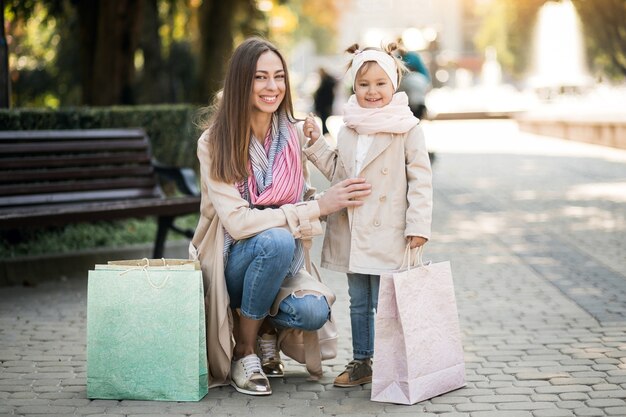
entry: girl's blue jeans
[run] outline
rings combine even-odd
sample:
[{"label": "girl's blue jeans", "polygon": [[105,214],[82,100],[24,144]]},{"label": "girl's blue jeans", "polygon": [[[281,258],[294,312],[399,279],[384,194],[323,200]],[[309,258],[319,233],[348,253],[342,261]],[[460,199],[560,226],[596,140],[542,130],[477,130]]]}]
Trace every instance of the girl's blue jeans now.
[{"label": "girl's blue jeans", "polygon": [[[258,321],[268,316],[270,308],[273,303],[286,276],[293,258],[295,249],[295,239],[288,230],[274,227],[247,239],[240,240],[231,246],[225,271],[225,276],[231,309],[240,308],[242,316]],[[277,328],[296,328],[304,330],[316,330],[322,327],[329,317],[330,309],[325,297],[311,294],[296,296],[292,294],[280,302],[278,314],[270,319]]]},{"label": "girl's blue jeans", "polygon": [[374,352],[375,320],[375,313],[377,308],[380,278],[380,276],[354,273],[348,273],[348,291],[350,299],[350,311],[353,354],[353,358],[359,360],[371,358]]}]

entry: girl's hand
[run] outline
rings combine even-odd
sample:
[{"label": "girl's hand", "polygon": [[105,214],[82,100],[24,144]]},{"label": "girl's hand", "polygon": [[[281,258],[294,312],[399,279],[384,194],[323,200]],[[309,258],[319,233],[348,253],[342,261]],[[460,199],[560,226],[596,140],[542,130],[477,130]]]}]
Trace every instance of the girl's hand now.
[{"label": "girl's hand", "polygon": [[417,236],[410,236],[406,239],[408,239],[410,243],[410,248],[413,249],[423,246],[427,241],[425,238]]},{"label": "girl's hand", "polygon": [[363,178],[349,178],[336,184],[324,192],[324,193],[318,200],[321,217],[327,215],[347,207],[356,207],[364,204],[360,199],[367,196],[371,193],[371,185]]},{"label": "girl's hand", "polygon": [[309,113],[305,120],[303,128],[304,133],[305,137],[309,137],[309,145],[313,145],[321,135],[321,131],[318,124],[315,120],[315,116],[313,113]]}]

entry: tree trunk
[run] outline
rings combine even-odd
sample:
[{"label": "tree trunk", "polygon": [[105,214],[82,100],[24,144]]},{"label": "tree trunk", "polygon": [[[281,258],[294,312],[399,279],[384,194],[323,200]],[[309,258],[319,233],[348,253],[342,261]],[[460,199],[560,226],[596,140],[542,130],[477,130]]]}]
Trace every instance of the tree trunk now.
[{"label": "tree trunk", "polygon": [[143,52],[144,60],[144,64],[141,79],[141,85],[139,89],[141,96],[137,98],[140,103],[160,103],[172,101],[172,97],[168,92],[168,85],[167,70],[162,53],[162,45],[159,33],[160,21],[158,13],[158,7],[157,0],[145,0],[141,33],[139,45]]},{"label": "tree trunk", "polygon": [[4,1],[0,0],[0,108],[10,108],[10,85],[8,61],[8,47],[5,34],[4,5]]},{"label": "tree trunk", "polygon": [[222,85],[225,67],[233,50],[233,31],[235,15],[238,4],[241,0],[232,1],[216,0],[204,0],[198,12],[201,49],[199,60],[198,82],[199,86],[196,90],[194,100],[199,103],[209,103]]},{"label": "tree trunk", "polygon": [[141,13],[143,0],[92,0],[92,1],[78,1],[78,10],[81,29],[81,56],[83,100],[83,104],[101,106],[119,104],[133,104],[134,54],[138,43]]}]

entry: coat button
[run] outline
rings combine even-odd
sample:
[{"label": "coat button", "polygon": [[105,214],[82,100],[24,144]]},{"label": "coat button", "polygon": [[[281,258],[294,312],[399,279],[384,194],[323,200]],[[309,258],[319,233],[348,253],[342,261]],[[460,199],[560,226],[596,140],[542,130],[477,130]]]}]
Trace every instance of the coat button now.
[{"label": "coat button", "polygon": [[379,197],[379,201],[382,202],[386,201],[386,195],[383,195]]},{"label": "coat button", "polygon": [[380,222],[377,220],[374,221],[374,226],[378,227],[379,225],[380,227]]},{"label": "coat button", "polygon": [[381,171],[383,175],[387,175],[388,173],[388,168],[384,167],[386,168],[382,168]]}]

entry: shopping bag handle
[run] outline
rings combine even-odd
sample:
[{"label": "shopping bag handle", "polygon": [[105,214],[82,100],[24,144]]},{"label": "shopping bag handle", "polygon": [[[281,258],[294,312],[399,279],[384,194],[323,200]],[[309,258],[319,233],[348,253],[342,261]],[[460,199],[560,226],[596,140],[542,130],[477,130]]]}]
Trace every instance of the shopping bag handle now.
[{"label": "shopping bag handle", "polygon": [[[169,272],[161,284],[156,284],[150,277],[149,273],[147,269],[150,265],[148,258],[142,258],[147,263],[139,268],[139,270],[143,271],[144,275],[150,286],[155,289],[162,289],[167,283],[170,277]],[[137,270],[137,268],[133,268],[131,267],[119,273],[118,275],[121,276],[133,270]],[[169,266],[164,258],[161,258],[165,268],[166,266],[169,270]]]},{"label": "shopping bag handle", "polygon": [[[411,266],[419,268],[425,266],[423,262],[423,253],[424,245],[419,247],[416,252],[416,259],[411,263],[412,254],[412,250],[410,247],[410,242],[406,246],[402,264],[401,265],[400,269],[404,269],[405,263],[407,266],[407,270],[411,271]],[[416,260],[417,264],[414,264]]]}]

